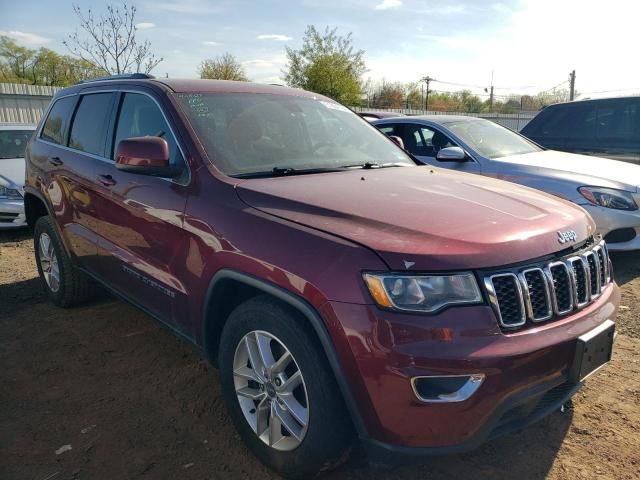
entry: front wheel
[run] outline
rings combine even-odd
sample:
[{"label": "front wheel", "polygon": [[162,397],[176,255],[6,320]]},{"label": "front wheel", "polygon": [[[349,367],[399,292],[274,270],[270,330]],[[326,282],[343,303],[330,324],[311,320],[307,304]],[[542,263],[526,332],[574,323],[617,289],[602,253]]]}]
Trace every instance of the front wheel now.
[{"label": "front wheel", "polygon": [[330,368],[310,329],[294,314],[285,307],[264,296],[246,301],[234,310],[225,325],[220,343],[219,362],[224,398],[233,421],[242,439],[259,459],[269,467],[290,478],[310,478],[335,466],[346,459],[352,439],[352,427]]}]

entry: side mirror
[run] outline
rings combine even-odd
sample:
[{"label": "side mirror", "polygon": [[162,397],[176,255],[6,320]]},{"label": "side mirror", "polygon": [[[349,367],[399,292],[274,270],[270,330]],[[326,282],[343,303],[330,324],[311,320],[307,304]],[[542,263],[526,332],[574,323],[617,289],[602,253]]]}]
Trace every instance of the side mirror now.
[{"label": "side mirror", "polygon": [[459,147],[455,146],[453,147],[449,147],[443,148],[437,153],[436,160],[441,161],[462,162],[468,159],[467,155],[463,149]]},{"label": "side mirror", "polygon": [[169,146],[166,140],[160,137],[148,136],[143,137],[134,137],[123,140],[118,144],[116,151],[116,169],[124,171],[144,175],[158,176],[163,177],[173,177],[177,176],[182,172],[182,168],[174,167],[170,165],[169,151]]},{"label": "side mirror", "polygon": [[388,135],[389,138],[401,148],[405,150],[404,143],[401,137],[393,135]]}]

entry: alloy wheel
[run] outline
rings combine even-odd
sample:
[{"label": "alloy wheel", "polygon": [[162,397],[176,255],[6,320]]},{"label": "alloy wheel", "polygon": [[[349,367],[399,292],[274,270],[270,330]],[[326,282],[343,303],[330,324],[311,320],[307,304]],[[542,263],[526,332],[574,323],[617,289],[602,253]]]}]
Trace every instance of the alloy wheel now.
[{"label": "alloy wheel", "polygon": [[307,391],[303,376],[292,354],[280,340],[270,333],[263,331],[253,331],[246,334],[237,345],[234,357],[234,385],[237,398],[245,418],[261,441],[277,450],[288,451],[295,449],[301,444],[306,434],[309,422],[309,405]]},{"label": "alloy wheel", "polygon": [[55,252],[50,236],[46,233],[41,233],[39,240],[39,254],[40,264],[46,284],[51,291],[55,293],[60,289],[60,275],[58,259]]}]

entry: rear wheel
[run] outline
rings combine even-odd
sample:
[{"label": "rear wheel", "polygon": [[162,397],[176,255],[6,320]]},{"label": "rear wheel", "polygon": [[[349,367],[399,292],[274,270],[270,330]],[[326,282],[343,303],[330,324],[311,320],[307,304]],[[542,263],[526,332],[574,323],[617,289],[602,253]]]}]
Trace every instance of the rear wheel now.
[{"label": "rear wheel", "polygon": [[220,342],[219,363],[224,398],[235,426],[246,444],[263,463],[289,478],[310,478],[325,470],[330,469],[346,459],[353,437],[351,424],[329,366],[311,331],[307,329],[303,319],[299,318],[285,307],[266,297],[257,297],[246,302],[234,310],[225,325]]},{"label": "rear wheel", "polygon": [[93,296],[95,289],[93,281],[74,267],[59,239],[52,220],[50,216],[42,216],[36,222],[34,228],[34,247],[37,267],[43,287],[52,302],[61,307],[68,307],[85,302]]}]

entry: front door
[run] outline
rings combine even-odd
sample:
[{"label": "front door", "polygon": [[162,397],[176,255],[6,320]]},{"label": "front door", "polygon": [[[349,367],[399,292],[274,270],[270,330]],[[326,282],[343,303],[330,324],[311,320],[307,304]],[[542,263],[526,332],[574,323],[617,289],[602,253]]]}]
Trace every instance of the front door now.
[{"label": "front door", "polygon": [[184,262],[185,243],[186,239],[183,229],[183,216],[186,204],[188,173],[183,155],[172,129],[158,104],[149,93],[119,93],[116,116],[112,131],[110,151],[113,160],[118,143],[126,138],[146,136],[159,136],[167,140],[170,148],[172,162],[177,165],[185,165],[185,174],[177,179],[168,179],[130,173],[117,170],[114,160],[101,165],[98,176],[102,183],[110,192],[109,202],[101,209],[101,235],[103,239],[101,276],[112,286],[139,306],[182,333],[191,336],[192,332],[185,332],[183,325],[175,321],[173,309],[176,302],[183,302],[185,293],[184,285],[179,273]]}]

